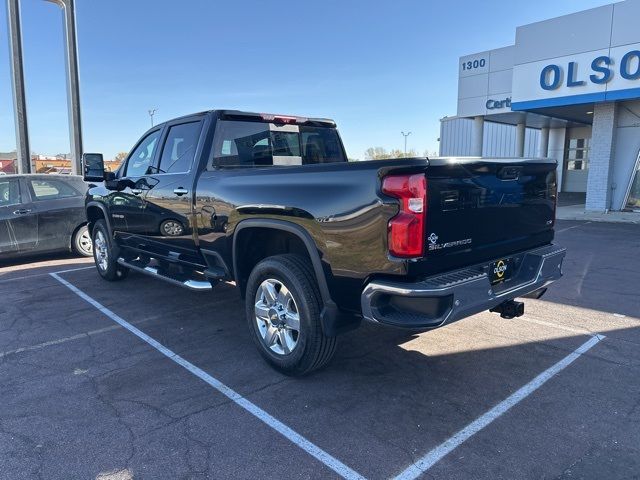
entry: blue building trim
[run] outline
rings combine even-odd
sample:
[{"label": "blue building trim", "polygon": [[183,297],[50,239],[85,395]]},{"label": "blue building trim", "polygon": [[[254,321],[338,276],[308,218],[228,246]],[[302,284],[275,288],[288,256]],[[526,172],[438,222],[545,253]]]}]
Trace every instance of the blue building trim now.
[{"label": "blue building trim", "polygon": [[516,102],[512,102],[512,111],[520,111],[550,107],[564,106],[578,104],[601,102],[606,101],[606,92],[598,92],[594,93],[577,95],[559,97],[528,101]]},{"label": "blue building trim", "polygon": [[543,108],[582,104],[638,98],[640,98],[640,88],[632,88],[627,89],[593,93],[550,98],[537,100],[515,102],[510,103],[512,111],[523,111]]},{"label": "blue building trim", "polygon": [[606,98],[608,101],[615,100],[620,100],[638,98],[640,97],[640,88],[632,88],[628,89],[611,91],[607,92]]}]

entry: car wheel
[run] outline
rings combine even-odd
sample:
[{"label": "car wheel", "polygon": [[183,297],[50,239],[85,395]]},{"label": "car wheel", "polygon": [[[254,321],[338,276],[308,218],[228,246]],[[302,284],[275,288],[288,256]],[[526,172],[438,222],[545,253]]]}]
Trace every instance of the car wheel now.
[{"label": "car wheel", "polygon": [[102,278],[111,281],[115,281],[123,279],[128,275],[129,269],[117,263],[119,251],[110,239],[106,225],[105,220],[98,220],[95,225],[92,232],[93,255],[96,267]]},{"label": "car wheel", "polygon": [[89,257],[93,256],[92,240],[90,235],[88,229],[87,225],[84,225],[78,228],[74,234],[72,242],[72,246],[75,253],[82,256]]},{"label": "car wheel", "polygon": [[287,254],[270,257],[258,263],[251,273],[248,281],[246,295],[246,314],[251,334],[262,356],[274,367],[281,372],[288,375],[304,375],[323,367],[331,360],[336,348],[336,338],[324,335],[321,325],[320,316],[322,305],[315,277],[308,261],[302,256]]},{"label": "car wheel", "polygon": [[162,236],[181,236],[184,232],[184,228],[182,224],[177,220],[169,219],[161,223],[160,227],[160,231]]}]

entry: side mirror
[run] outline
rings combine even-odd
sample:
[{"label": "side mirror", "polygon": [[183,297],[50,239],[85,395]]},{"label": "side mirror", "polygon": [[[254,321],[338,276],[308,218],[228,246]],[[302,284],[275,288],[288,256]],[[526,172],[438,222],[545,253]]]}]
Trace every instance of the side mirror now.
[{"label": "side mirror", "polygon": [[113,190],[118,191],[123,189],[119,189],[119,183],[117,178],[116,177],[115,173],[111,172],[105,172],[104,177],[104,186],[109,190]]},{"label": "side mirror", "polygon": [[103,181],[105,178],[104,164],[103,155],[99,153],[85,153],[82,155],[83,175],[84,181]]}]

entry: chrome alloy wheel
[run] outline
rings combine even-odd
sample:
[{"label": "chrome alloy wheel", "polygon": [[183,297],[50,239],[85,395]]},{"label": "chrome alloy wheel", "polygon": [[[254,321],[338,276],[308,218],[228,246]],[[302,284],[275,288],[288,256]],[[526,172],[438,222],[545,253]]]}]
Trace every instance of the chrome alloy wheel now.
[{"label": "chrome alloy wheel", "polygon": [[288,355],[296,348],[299,339],[300,325],[299,312],[295,301],[290,291],[281,281],[273,279],[266,279],[261,284],[256,293],[255,300],[255,320],[263,342],[270,350],[279,355]]},{"label": "chrome alloy wheel", "polygon": [[162,229],[162,233],[166,236],[179,236],[183,234],[183,228],[180,222],[173,220],[168,220],[163,223],[161,227]]},{"label": "chrome alloy wheel", "polygon": [[93,248],[92,241],[88,229],[85,229],[80,236],[78,240],[78,247],[83,252],[90,256],[93,252]]},{"label": "chrome alloy wheel", "polygon": [[93,247],[95,251],[94,253],[95,257],[95,261],[98,268],[103,271],[107,271],[109,258],[107,242],[105,237],[102,231],[98,230],[96,233],[95,241]]}]

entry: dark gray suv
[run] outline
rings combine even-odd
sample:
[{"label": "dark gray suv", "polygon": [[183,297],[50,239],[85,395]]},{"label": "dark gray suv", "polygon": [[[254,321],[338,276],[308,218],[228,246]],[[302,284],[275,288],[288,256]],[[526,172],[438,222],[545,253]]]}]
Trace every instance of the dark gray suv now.
[{"label": "dark gray suv", "polygon": [[92,256],[92,242],[87,230],[84,203],[84,196],[88,185],[78,176],[29,174],[31,175],[0,175],[0,260],[24,255],[65,250],[69,250],[83,256]]}]

